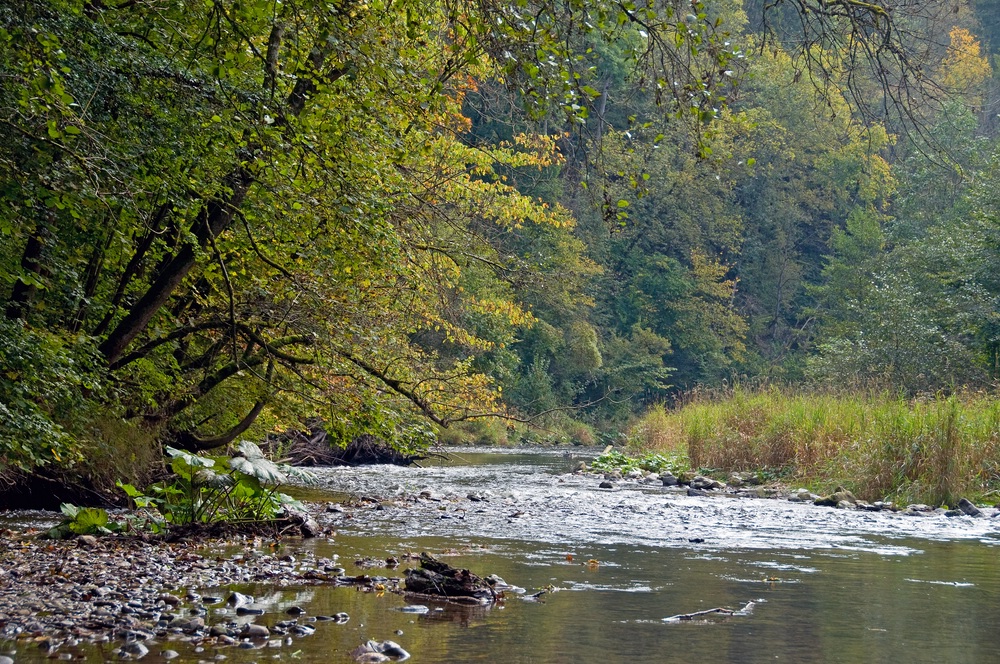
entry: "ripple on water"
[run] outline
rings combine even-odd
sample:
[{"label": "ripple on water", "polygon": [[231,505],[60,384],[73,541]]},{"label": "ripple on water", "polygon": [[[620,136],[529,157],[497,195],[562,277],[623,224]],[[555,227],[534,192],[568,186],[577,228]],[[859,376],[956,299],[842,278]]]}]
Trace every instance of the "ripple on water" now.
[{"label": "ripple on water", "polygon": [[[568,474],[574,461],[557,453],[526,455],[522,452],[484,453],[461,450],[462,463],[447,463],[426,467],[385,467],[317,469],[320,485],[328,490],[373,496],[390,503],[382,510],[360,509],[334,526],[345,532],[361,532],[379,526],[398,528],[401,515],[423,535],[475,537],[557,544],[570,548],[586,544],[653,546],[713,551],[732,549],[865,552],[901,557],[918,551],[895,540],[925,540],[986,539],[991,545],[997,542],[1000,520],[982,519],[908,518],[893,514],[839,510],[780,500],[737,498],[729,496],[689,497],[682,492],[633,482],[618,482],[616,491],[599,490],[600,477]],[[435,499],[403,503],[406,497],[428,490]],[[485,494],[485,500],[471,501],[468,497],[470,486]]]}]

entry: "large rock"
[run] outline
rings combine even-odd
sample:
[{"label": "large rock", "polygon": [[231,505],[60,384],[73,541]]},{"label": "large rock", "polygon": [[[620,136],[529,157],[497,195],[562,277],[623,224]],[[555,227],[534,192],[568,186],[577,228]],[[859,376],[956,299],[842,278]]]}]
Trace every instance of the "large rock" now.
[{"label": "large rock", "polygon": [[847,508],[856,506],[858,502],[857,498],[849,491],[839,486],[836,491],[830,495],[817,498],[814,502],[814,505],[823,506]]},{"label": "large rock", "polygon": [[974,517],[980,517],[984,516],[981,510],[968,500],[964,498],[961,498],[958,504],[958,509],[966,515]]},{"label": "large rock", "polygon": [[702,476],[697,475],[690,480],[689,485],[692,489],[708,490],[712,490],[724,488],[724,484],[716,480]]},{"label": "large rock", "polygon": [[666,471],[660,475],[660,480],[663,486],[677,486],[679,483],[679,479],[668,471]]}]

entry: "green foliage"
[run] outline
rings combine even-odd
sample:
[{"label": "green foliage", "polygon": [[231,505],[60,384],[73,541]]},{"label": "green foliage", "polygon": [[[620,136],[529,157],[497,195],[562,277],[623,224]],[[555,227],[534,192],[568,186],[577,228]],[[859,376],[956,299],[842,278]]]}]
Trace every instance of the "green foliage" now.
[{"label": "green foliage", "polygon": [[27,327],[22,321],[0,320],[0,474],[10,469],[29,472],[36,467],[57,464],[70,467],[83,459],[83,448],[75,435],[81,434],[80,421],[93,412],[93,396],[101,390],[98,361],[93,354],[94,349],[84,340],[69,342],[59,335]]},{"label": "green foliage", "polygon": [[64,516],[63,522],[46,532],[45,537],[52,539],[65,539],[78,535],[108,535],[124,530],[122,525],[110,519],[107,511],[100,508],[85,507],[81,508],[64,502],[61,506],[61,511]]},{"label": "green foliage", "polygon": [[156,483],[141,491],[129,484],[119,483],[119,487],[127,494],[138,509],[154,508],[167,523],[177,525],[226,521],[261,521],[275,518],[283,508],[292,507],[302,510],[303,506],[293,499],[277,490],[291,476],[304,481],[312,480],[310,473],[288,466],[275,464],[264,456],[259,447],[248,441],[241,441],[232,457],[206,457],[167,446],[166,451],[172,460],[170,466],[175,476],[172,480]]},{"label": "green foliage", "polygon": [[617,450],[611,450],[603,453],[594,459],[588,466],[592,470],[603,472],[619,471],[624,474],[635,469],[659,473],[669,472],[676,475],[690,469],[686,456],[682,453],[674,452],[665,454],[654,452],[650,452],[638,457],[634,457]]}]

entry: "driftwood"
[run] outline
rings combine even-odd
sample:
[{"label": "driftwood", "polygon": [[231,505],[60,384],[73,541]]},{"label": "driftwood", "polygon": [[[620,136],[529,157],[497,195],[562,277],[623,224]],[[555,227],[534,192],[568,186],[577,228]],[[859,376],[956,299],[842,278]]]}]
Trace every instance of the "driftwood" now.
[{"label": "driftwood", "polygon": [[459,569],[437,560],[423,552],[420,557],[420,568],[406,570],[404,590],[409,594],[448,599],[465,603],[466,602],[486,603],[498,600],[499,596],[490,583],[465,569]]},{"label": "driftwood", "polygon": [[336,446],[320,422],[312,422],[308,431],[289,430],[281,434],[271,436],[265,444],[267,453],[280,455],[283,462],[296,466],[323,466],[385,464],[408,465],[424,457],[407,455],[401,453],[377,437],[369,434],[357,436],[345,447]]},{"label": "driftwood", "polygon": [[752,612],[755,603],[751,601],[746,604],[742,609],[737,610],[721,607],[689,613],[672,616],[662,619],[665,622],[671,622],[690,621],[703,616],[714,614],[719,614],[728,616],[735,615],[746,615]]}]

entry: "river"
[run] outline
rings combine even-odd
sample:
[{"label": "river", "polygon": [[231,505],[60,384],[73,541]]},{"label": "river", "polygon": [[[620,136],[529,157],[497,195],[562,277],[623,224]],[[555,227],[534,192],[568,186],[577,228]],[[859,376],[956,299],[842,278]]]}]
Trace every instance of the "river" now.
[{"label": "river", "polygon": [[[396,641],[412,655],[412,662],[608,663],[615,662],[998,662],[996,626],[1000,621],[1000,575],[996,563],[1000,519],[934,516],[916,517],[825,508],[785,501],[728,497],[694,497],[653,485],[621,482],[613,489],[600,489],[598,477],[569,474],[574,459],[549,451],[499,453],[461,450],[451,459],[417,467],[322,468],[308,496],[340,503],[322,517],[337,532],[333,537],[285,543],[285,550],[294,557],[336,557],[349,574],[401,575],[400,569],[357,569],[354,560],[427,551],[481,575],[493,573],[526,590],[493,607],[434,606],[421,615],[400,611],[408,602],[398,595],[360,592],[352,588],[253,585],[200,591],[207,593],[235,590],[252,594],[267,612],[258,622],[282,620],[284,609],[297,604],[311,616],[346,612],[349,622],[316,622],[316,633],[289,646],[258,650],[224,649],[197,652],[185,644],[172,645],[186,662],[223,657],[228,661],[351,662],[349,652],[368,639]],[[734,615],[708,614],[695,620],[664,620],[718,607],[741,609],[751,603],[750,610]],[[155,661],[155,650],[142,661]]]}]

